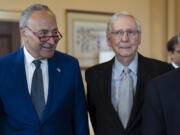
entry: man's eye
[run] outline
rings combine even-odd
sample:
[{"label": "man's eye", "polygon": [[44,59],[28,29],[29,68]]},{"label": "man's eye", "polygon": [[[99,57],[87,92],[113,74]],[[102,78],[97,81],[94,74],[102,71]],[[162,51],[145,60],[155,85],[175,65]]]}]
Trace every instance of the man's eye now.
[{"label": "man's eye", "polygon": [[53,30],[52,35],[57,35],[58,33],[58,31],[54,31]]},{"label": "man's eye", "polygon": [[37,33],[39,34],[37,35],[44,36],[48,34],[48,31],[41,31]]},{"label": "man's eye", "polygon": [[117,35],[121,35],[125,32],[121,31],[118,31],[114,33]]},{"label": "man's eye", "polygon": [[131,35],[134,35],[138,32],[136,31],[130,30],[126,32]]},{"label": "man's eye", "polygon": [[127,33],[132,34],[135,32],[133,31],[127,31]]}]

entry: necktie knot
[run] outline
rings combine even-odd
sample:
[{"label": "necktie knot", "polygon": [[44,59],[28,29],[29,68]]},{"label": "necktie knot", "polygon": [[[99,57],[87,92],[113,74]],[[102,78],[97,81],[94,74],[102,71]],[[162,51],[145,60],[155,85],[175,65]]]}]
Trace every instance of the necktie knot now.
[{"label": "necktie knot", "polygon": [[39,60],[34,60],[33,63],[36,67],[37,68],[39,68],[41,64],[41,61]]},{"label": "necktie knot", "polygon": [[124,67],[123,71],[124,71],[125,74],[127,74],[131,71],[128,67]]}]

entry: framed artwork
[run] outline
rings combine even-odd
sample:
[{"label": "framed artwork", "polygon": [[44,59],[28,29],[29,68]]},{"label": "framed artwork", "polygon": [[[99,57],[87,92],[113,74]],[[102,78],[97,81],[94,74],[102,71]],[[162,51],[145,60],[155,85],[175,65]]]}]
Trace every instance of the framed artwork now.
[{"label": "framed artwork", "polygon": [[94,65],[99,63],[99,52],[106,51],[104,52],[112,51],[110,47],[108,47],[106,40],[106,33],[107,23],[113,14],[111,13],[92,12],[84,11],[70,10],[66,10],[66,21],[67,27],[66,25],[67,39],[67,53],[77,58],[79,61],[81,69],[86,69],[86,68]]}]

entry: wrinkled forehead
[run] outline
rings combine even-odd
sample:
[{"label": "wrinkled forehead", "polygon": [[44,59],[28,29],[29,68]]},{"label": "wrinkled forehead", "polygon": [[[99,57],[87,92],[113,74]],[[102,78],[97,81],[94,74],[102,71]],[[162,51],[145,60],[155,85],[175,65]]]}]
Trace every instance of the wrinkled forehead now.
[{"label": "wrinkled forehead", "polygon": [[137,26],[136,22],[134,18],[129,16],[121,16],[115,20],[112,25],[112,29],[125,30],[131,29],[136,30],[137,30]]},{"label": "wrinkled forehead", "polygon": [[50,12],[48,11],[33,11],[31,15],[28,20],[28,24],[27,22],[28,26],[30,26],[31,28],[35,28],[34,27],[38,29],[53,29],[57,28],[57,24],[55,16]]}]

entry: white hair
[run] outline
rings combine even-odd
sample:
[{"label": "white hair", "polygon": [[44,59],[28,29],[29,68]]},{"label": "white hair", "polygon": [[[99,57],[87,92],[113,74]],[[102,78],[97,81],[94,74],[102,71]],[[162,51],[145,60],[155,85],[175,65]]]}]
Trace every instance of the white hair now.
[{"label": "white hair", "polygon": [[133,18],[135,21],[137,26],[137,30],[140,34],[141,32],[141,25],[137,19],[135,19],[135,17],[129,13],[125,11],[121,12],[119,12],[113,15],[109,21],[107,26],[107,30],[106,33],[107,31],[107,36],[111,36],[110,35],[112,31],[112,25],[119,17],[123,16],[127,16]]},{"label": "white hair", "polygon": [[19,27],[22,28],[20,27],[25,27],[27,25],[29,17],[30,17],[33,11],[48,11],[54,15],[55,17],[55,14],[50,10],[48,6],[40,4],[36,4],[32,5],[24,10],[21,15],[19,23]]}]

